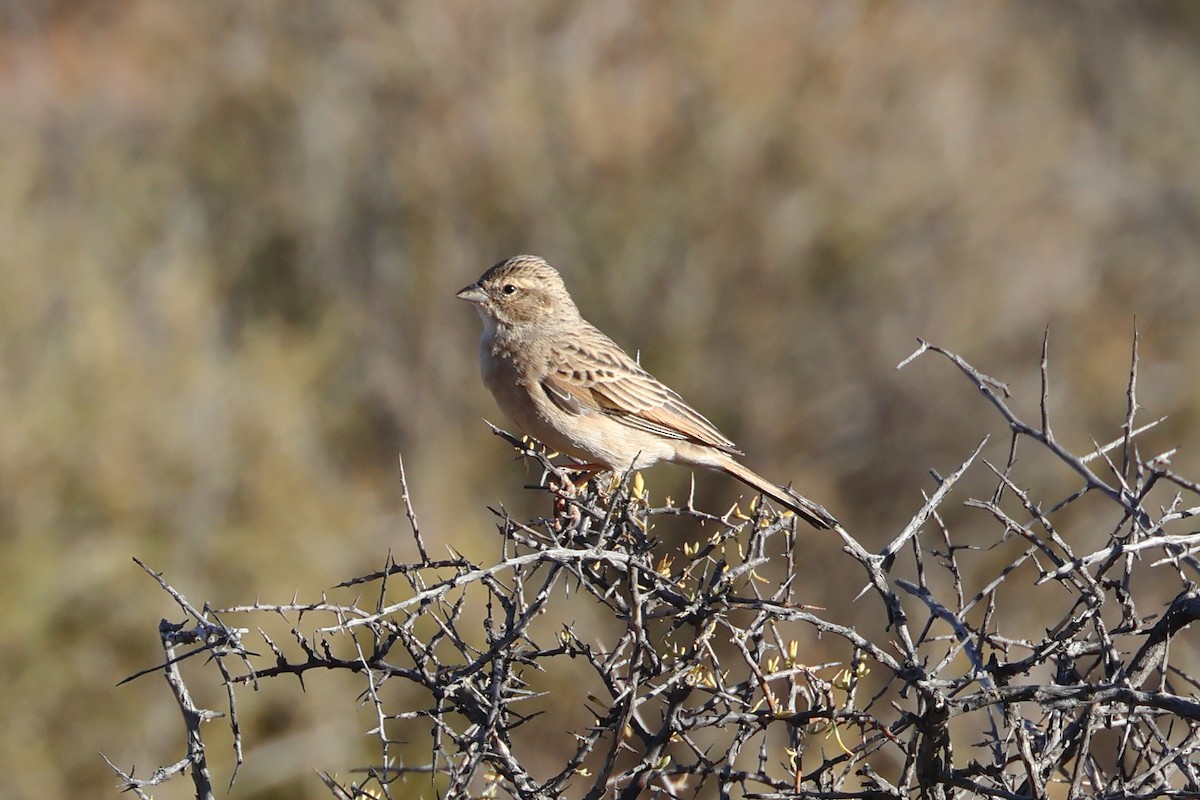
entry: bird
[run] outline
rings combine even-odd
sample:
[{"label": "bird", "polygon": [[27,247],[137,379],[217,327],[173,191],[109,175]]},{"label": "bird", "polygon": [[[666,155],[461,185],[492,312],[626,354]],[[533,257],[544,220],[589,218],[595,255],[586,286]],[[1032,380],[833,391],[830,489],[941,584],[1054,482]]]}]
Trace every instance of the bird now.
[{"label": "bird", "polygon": [[789,509],[818,529],[830,529],[838,523],[823,507],[791,490],[775,484],[736,460],[742,453],[734,443],[672,389],[654,377],[608,336],[583,318],[558,271],[539,256],[517,255],[493,265],[475,282],[457,292],[457,297],[474,305],[484,325],[478,351],[482,380],[504,414],[527,435],[594,468],[621,473],[644,469],[663,461],[722,471]]}]

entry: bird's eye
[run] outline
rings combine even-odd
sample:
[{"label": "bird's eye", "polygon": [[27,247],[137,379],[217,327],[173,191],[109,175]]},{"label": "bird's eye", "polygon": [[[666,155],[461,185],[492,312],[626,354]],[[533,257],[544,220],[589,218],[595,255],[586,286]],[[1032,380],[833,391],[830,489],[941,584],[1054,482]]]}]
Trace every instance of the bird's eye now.
[{"label": "bird's eye", "polygon": [[507,295],[511,295],[515,293],[517,289],[515,285],[511,284],[505,284],[502,288],[502,292]]}]

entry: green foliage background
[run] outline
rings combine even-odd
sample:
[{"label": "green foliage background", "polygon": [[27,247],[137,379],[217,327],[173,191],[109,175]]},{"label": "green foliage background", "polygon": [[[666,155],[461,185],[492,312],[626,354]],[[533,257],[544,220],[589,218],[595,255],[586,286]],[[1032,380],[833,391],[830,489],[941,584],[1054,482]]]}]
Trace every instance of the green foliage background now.
[{"label": "green foliage background", "polygon": [[[475,371],[478,319],[452,295],[495,260],[534,251],[560,267],[586,314],[715,420],[763,471],[823,502],[868,542],[882,542],[919,506],[928,468],[950,469],[996,421],[957,374],[932,360],[892,369],[925,336],[1013,384],[1021,408],[1036,420],[1038,343],[1049,324],[1056,431],[1078,449],[1118,436],[1134,319],[1144,338],[1140,398],[1150,417],[1171,415],[1147,447],[1184,445],[1175,465],[1196,478],[1200,276],[1200,15],[1190,2],[1075,3],[479,2],[46,2],[0,4],[0,666],[5,724],[0,735],[4,796],[105,796],[115,781],[95,752],[144,769],[183,755],[177,711],[156,677],[114,690],[116,680],[157,660],[156,620],[178,613],[129,558],[141,556],[197,602],[224,604],[302,596],[412,552],[401,512],[395,453],[402,452],[427,541],[483,559],[497,547],[485,505],[545,509],[507,449],[478,419],[500,420]],[[335,770],[371,760],[370,717],[333,686],[311,686],[303,701],[282,682],[244,700],[248,761],[234,797],[323,796],[307,766]],[[833,542],[813,538],[813,602],[844,605],[860,577],[839,572]],[[724,477],[696,476],[702,505],[722,511],[742,490]],[[685,496],[689,473],[665,466],[646,475],[652,494]],[[1053,472],[1045,480],[1069,492],[1071,476]],[[185,781],[156,796],[188,796]]]}]

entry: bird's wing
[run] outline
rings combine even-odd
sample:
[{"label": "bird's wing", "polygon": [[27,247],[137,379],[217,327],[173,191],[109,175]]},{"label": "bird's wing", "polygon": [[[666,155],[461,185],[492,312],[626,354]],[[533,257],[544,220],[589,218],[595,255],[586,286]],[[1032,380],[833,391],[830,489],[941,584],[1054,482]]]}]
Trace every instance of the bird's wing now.
[{"label": "bird's wing", "polygon": [[552,353],[548,370],[541,387],[553,402],[568,413],[581,414],[599,411],[626,425],[661,436],[703,444],[734,454],[740,453],[732,442],[709,421],[687,404],[680,395],[650,375],[607,336],[590,324],[579,335],[561,343]]}]

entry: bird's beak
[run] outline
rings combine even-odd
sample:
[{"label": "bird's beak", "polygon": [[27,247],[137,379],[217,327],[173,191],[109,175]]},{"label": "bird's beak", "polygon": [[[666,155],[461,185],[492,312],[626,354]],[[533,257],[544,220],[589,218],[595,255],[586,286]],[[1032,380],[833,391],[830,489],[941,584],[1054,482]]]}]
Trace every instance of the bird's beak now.
[{"label": "bird's beak", "polygon": [[457,298],[476,304],[485,302],[488,298],[486,292],[477,284],[472,284],[459,291],[456,295]]}]

